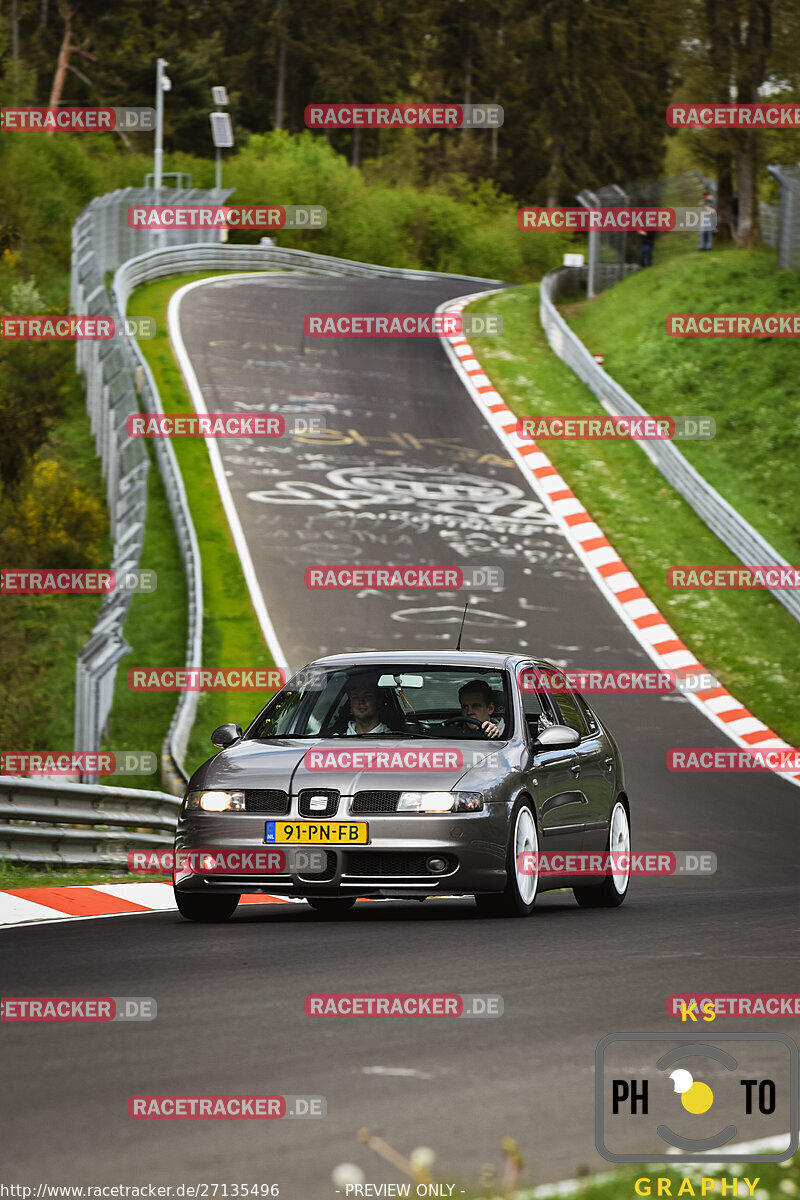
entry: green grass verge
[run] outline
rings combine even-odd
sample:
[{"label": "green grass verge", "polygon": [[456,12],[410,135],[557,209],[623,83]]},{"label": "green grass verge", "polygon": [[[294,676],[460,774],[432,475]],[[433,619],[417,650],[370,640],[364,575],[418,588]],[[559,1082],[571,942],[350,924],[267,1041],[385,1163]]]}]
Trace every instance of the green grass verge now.
[{"label": "green grass verge", "polygon": [[[90,635],[98,614],[101,597],[94,595],[5,595],[0,606],[0,644],[3,648],[3,690],[6,702],[0,708],[0,745],[7,750],[73,750],[76,656]],[[69,382],[62,416],[37,457],[54,460],[73,470],[82,487],[105,508],[105,488],[85,407],[82,388],[76,378]],[[101,545],[98,565],[107,565],[111,556],[111,539],[106,535]]]},{"label": "green grass verge", "polygon": [[123,869],[116,871],[106,867],[100,868],[63,868],[54,865],[38,867],[33,865],[12,863],[0,858],[0,890],[40,887],[86,886],[91,884],[116,883],[171,882],[170,874],[132,874]]},{"label": "green grass verge", "polygon": [[[123,660],[116,683],[108,747],[159,750],[177,701],[178,693],[135,693],[127,687],[127,672],[134,667],[183,666],[185,661],[186,597],[183,570],[160,481],[155,503],[149,507],[143,567],[157,569],[159,583],[154,593],[134,595],[124,633],[134,652]],[[256,617],[219,495],[204,440],[178,439],[173,441],[198,539],[202,563],[204,620],[203,665],[208,667],[261,669],[274,666]],[[155,317],[157,335],[140,343],[154,375],[165,412],[190,413],[194,411],[172,351],[167,330],[167,305],[173,292],[190,281],[210,277],[206,272],[170,278],[145,285],[133,294],[128,305],[128,315]],[[245,726],[267,698],[263,693],[209,692],[201,695],[184,767],[189,774],[214,752],[208,736],[217,725],[233,721]],[[144,787],[158,787],[157,777],[118,777],[115,782]],[[159,474],[154,464],[150,483]]]},{"label": "green grass verge", "polygon": [[[683,563],[738,564],[734,557],[660,475],[637,444],[623,442],[549,441],[542,447],[607,536],[644,589],[697,656],[754,714],[794,745],[800,744],[800,719],[796,699],[800,685],[800,626],[768,592],[674,592],[666,587],[666,567]],[[601,405],[568,367],[551,352],[538,319],[539,285],[528,285],[473,303],[467,311],[499,313],[503,319],[503,335],[483,341],[478,348],[479,360],[510,408],[520,417],[535,415],[604,415]],[[677,412],[675,405],[644,405],[656,414]],[[620,297],[620,306],[636,311],[630,292]],[[590,350],[606,352],[606,343],[588,339]],[[679,270],[684,259],[676,258],[665,269]],[[605,364],[614,375],[614,363],[607,358]],[[718,428],[720,441],[726,438],[725,428]],[[704,411],[693,404],[685,412]],[[688,309],[685,299],[676,311]],[[655,277],[656,268],[643,274]]]},{"label": "green grass verge", "polygon": [[[800,1165],[796,1157],[785,1163],[734,1163],[702,1169],[698,1165],[690,1164],[681,1169],[665,1164],[637,1165],[607,1174],[582,1178],[579,1189],[570,1194],[579,1200],[633,1200],[638,1196],[689,1197],[705,1195],[712,1198],[721,1194],[721,1182],[725,1180],[727,1196],[753,1197],[757,1200],[779,1200],[800,1194]],[[528,1200],[532,1191],[524,1188],[510,1194],[500,1190],[482,1195],[481,1200],[505,1197],[509,1200]],[[537,1190],[537,1200],[557,1200],[559,1194],[555,1187],[549,1192],[546,1185]],[[706,1184],[706,1192],[702,1193],[702,1179],[714,1181],[713,1186]],[[659,1193],[659,1180],[668,1181],[663,1184]]]},{"label": "green grass verge", "polygon": [[800,312],[800,274],[776,268],[775,252],[767,249],[750,253],[729,249],[681,256],[627,278],[592,301],[569,307],[569,324],[592,352],[604,354],[604,367],[651,415],[710,415],[717,423],[717,436],[708,442],[679,442],[680,450],[697,469],[789,562],[800,564],[800,488],[797,475],[800,456],[800,345],[796,338],[678,338],[667,336],[663,323],[670,312]]}]

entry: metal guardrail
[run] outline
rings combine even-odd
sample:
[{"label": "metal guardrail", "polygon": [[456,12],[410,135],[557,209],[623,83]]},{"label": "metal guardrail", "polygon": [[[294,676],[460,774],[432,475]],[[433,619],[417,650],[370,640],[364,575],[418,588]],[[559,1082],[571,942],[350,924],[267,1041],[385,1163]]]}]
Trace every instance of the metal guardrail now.
[{"label": "metal guardrail", "polygon": [[[789,566],[787,561],[707,482],[670,441],[661,440],[638,443],[660,472],[703,520],[709,528],[745,565]],[[603,369],[554,307],[560,295],[586,280],[587,268],[561,267],[547,274],[542,281],[540,292],[540,319],[551,348],[581,379],[611,415],[647,416],[646,411]],[[775,590],[771,593],[796,619],[800,621],[800,592]]]},{"label": "metal guardrail", "polygon": [[[75,313],[112,316],[120,327],[131,292],[143,282],[186,272],[226,270],[292,270],[309,274],[452,280],[458,289],[463,283],[498,285],[500,281],[406,268],[385,267],[264,244],[257,246],[221,245],[216,232],[198,236],[197,231],[150,232],[128,228],[126,214],[131,204],[152,202],[154,193],[145,189],[127,189],[94,200],[79,216],[73,229],[71,308]],[[126,334],[112,343],[78,342],[76,363],[86,377],[87,403],[106,480],[114,550],[113,570],[132,570],[138,565],[144,538],[148,455],[142,443],[126,436],[125,419],[142,405],[147,412],[164,412],[152,373],[135,339]],[[130,650],[121,633],[131,598],[130,593],[105,596],[92,636],[77,657],[76,672],[75,750],[97,750],[110,713],[117,665]],[[152,447],[166,493],[181,552],[188,590],[187,668],[202,665],[202,575],[197,540],[172,442],[156,439]],[[180,792],[188,779],[182,766],[199,698],[197,692],[181,692],[161,754],[163,783]],[[168,190],[167,203],[217,203],[231,194]],[[115,272],[111,295],[105,287],[105,276],[112,268]],[[189,244],[180,241],[185,235],[194,238]],[[96,777],[83,777],[96,784]]]},{"label": "metal guardrail", "polygon": [[[76,343],[76,366],[85,377],[87,408],[105,481],[113,550],[111,567],[118,575],[138,568],[144,539],[149,457],[144,444],[129,438],[124,427],[127,416],[139,412],[131,337],[126,334],[106,342],[80,341]],[[80,213],[72,229],[70,310],[80,315],[120,317],[106,288],[106,275],[124,261],[151,247],[156,238],[168,248],[188,239],[198,240],[197,231],[181,230],[155,233],[128,227],[126,210],[134,203],[152,203],[156,193],[147,189],[125,189],[95,199]],[[130,649],[121,633],[131,600],[130,592],[106,593],[92,635],[77,656],[74,743],[78,750],[98,751],[101,737],[110,715],[117,665]],[[219,203],[220,195],[196,190],[170,191],[168,201],[176,203],[207,202],[212,194]],[[218,232],[198,235],[218,241]],[[83,778],[96,783],[96,775]]]},{"label": "metal guardrail", "polygon": [[114,787],[32,780],[11,776],[0,776],[0,858],[10,862],[30,862],[63,866],[105,865],[124,866],[130,850],[146,847],[171,847],[181,802],[177,797],[166,793]]}]

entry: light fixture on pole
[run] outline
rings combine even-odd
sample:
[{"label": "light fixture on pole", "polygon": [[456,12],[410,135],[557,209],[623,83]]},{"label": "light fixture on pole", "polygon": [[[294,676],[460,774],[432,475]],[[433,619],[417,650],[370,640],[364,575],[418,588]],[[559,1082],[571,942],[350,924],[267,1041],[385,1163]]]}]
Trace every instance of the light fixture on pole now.
[{"label": "light fixture on pole", "polygon": [[[210,112],[210,119],[212,138],[216,151],[215,189],[218,193],[222,190],[221,153],[221,148],[233,148],[234,140],[230,115],[225,112]],[[227,92],[221,87],[212,89],[212,94],[216,103],[227,103]],[[220,94],[226,98],[220,99]]]}]

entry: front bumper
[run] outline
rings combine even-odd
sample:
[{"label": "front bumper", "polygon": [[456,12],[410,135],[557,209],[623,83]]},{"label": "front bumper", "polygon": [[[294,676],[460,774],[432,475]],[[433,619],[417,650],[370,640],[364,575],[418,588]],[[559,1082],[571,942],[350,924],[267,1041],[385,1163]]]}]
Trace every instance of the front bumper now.
[{"label": "front bumper", "polygon": [[[499,802],[476,814],[420,814],[338,815],[336,820],[359,820],[368,822],[370,843],[357,846],[324,846],[327,862],[325,872],[313,875],[291,874],[201,874],[193,870],[175,871],[175,885],[178,890],[209,893],[244,892],[296,896],[409,896],[448,895],[502,890],[506,882],[507,809]],[[276,849],[265,842],[266,821],[279,818],[246,813],[228,814],[190,813],[179,820],[175,842],[175,850],[254,850]],[[427,860],[432,857],[446,859],[446,871],[436,872],[428,868]]]}]

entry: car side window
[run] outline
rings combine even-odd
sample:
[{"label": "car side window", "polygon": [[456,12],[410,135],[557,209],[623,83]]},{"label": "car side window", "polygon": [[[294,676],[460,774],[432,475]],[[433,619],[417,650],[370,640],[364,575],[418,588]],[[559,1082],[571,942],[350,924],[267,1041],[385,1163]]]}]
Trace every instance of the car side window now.
[{"label": "car side window", "polygon": [[558,693],[553,696],[563,724],[577,731],[583,738],[587,733],[587,726],[575,697],[568,692]]},{"label": "car side window", "polygon": [[528,667],[522,670],[519,674],[518,679],[525,722],[531,740],[535,740],[538,735],[546,724],[552,723],[546,709],[543,704],[541,695],[530,687],[527,682],[531,675],[532,668]]},{"label": "car side window", "polygon": [[579,707],[590,733],[595,734],[601,730],[597,719],[585,700],[580,694],[575,693],[574,698]]}]

